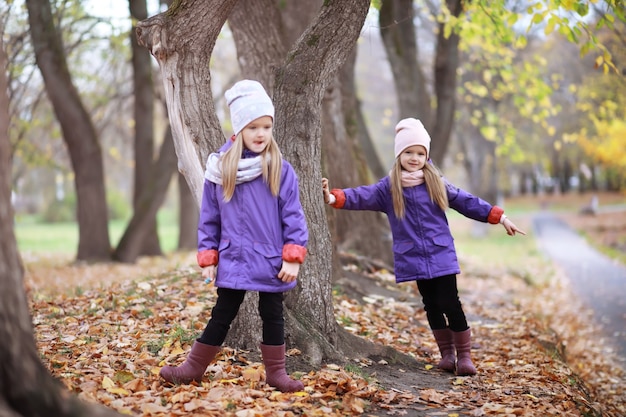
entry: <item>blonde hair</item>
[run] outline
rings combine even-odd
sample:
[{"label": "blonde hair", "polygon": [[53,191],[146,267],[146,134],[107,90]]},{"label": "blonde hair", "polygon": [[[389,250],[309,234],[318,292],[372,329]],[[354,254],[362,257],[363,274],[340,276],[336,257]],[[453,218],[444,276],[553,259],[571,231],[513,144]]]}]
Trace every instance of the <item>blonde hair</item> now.
[{"label": "blonde hair", "polygon": [[[447,194],[444,182],[438,169],[433,165],[427,162],[423,167],[424,179],[431,201],[445,211],[448,207],[448,201]],[[400,156],[398,156],[395,161],[390,173],[390,179],[392,199],[395,214],[398,219],[403,219],[405,215],[405,204],[402,187],[402,167],[400,161]]]},{"label": "blonde hair", "polygon": [[[236,135],[233,145],[221,156],[222,185],[223,189],[224,201],[227,202],[231,200],[234,194],[239,161],[242,155],[244,147],[243,142],[243,134],[241,132]],[[272,136],[269,143],[260,155],[262,160],[262,175],[264,180],[268,185],[273,196],[277,197],[279,192],[282,167],[282,154],[273,136]]]}]

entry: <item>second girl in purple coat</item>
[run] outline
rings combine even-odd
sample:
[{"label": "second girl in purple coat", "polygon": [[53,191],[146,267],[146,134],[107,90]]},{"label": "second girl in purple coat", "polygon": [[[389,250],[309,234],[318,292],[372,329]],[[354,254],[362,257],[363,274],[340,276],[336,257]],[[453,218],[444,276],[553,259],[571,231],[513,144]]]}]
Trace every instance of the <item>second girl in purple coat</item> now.
[{"label": "second girl in purple coat", "polygon": [[219,352],[247,291],[259,291],[259,313],[263,322],[261,351],[268,384],[284,392],[303,390],[303,382],[289,378],[285,369],[285,349],[283,303],[283,293],[295,287],[300,265],[305,261],[308,229],[299,197],[298,179],[292,166],[284,160],[272,134],[274,110],[271,100],[260,83],[250,80],[244,80],[237,83],[224,94],[230,109],[232,126],[235,134],[218,152],[209,156],[206,166],[204,187],[198,230],[198,261],[204,279],[215,280],[218,297],[209,321],[202,335],[195,341],[185,362],[179,367],[164,366],[159,373],[166,381],[174,383],[187,383],[201,380],[207,367]]},{"label": "second girl in purple coat", "polygon": [[396,159],[389,175],[375,184],[354,188],[329,190],[328,179],[322,180],[325,202],[336,208],[352,210],[369,210],[383,212],[387,215],[393,238],[394,272],[397,282],[415,281],[422,297],[429,325],[437,342],[442,358],[437,366],[441,369],[463,375],[472,375],[477,373],[470,356],[471,339],[470,330],[458,294],[456,276],[460,271],[453,239],[444,210],[449,207],[474,220],[503,225],[509,235],[524,234],[505,216],[502,208],[492,205],[445,181],[434,166],[429,162],[430,136],[418,119],[408,118],[397,123],[394,150]]}]

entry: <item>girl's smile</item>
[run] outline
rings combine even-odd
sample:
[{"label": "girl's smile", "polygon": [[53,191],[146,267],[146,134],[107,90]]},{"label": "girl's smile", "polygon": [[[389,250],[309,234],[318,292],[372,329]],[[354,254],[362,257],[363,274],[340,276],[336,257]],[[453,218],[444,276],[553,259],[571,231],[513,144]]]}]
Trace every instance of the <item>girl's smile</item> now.
[{"label": "girl's smile", "polygon": [[414,145],[405,149],[400,155],[400,163],[403,169],[409,172],[415,172],[423,168],[426,162],[427,155],[426,150],[423,146],[419,145]]}]

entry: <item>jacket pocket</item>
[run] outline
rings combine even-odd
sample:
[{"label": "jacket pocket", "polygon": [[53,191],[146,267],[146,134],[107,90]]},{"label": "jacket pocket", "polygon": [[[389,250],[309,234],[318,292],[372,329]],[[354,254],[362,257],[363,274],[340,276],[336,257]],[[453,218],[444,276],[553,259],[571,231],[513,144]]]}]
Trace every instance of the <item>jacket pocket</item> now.
[{"label": "jacket pocket", "polygon": [[414,246],[414,242],[412,241],[399,241],[401,242],[394,243],[393,246],[393,251],[396,253],[400,254],[404,254],[411,250]]},{"label": "jacket pocket", "polygon": [[229,241],[231,240],[223,239],[219,241],[218,252],[221,252],[229,247],[231,242]]},{"label": "jacket pocket", "polygon": [[253,247],[255,256],[253,261],[252,261],[255,274],[258,274],[258,279],[265,284],[276,284],[277,276],[282,266],[282,251],[278,249],[272,244],[258,242],[254,242]]},{"label": "jacket pocket", "polygon": [[413,264],[415,260],[411,253],[415,246],[414,241],[401,241],[393,244],[394,260],[394,271],[397,278],[411,276],[416,274],[416,268]]},{"label": "jacket pocket", "polygon": [[451,235],[447,235],[443,234],[445,235],[440,235],[433,237],[433,243],[438,246],[445,247],[451,246],[453,243],[453,238]]},{"label": "jacket pocket", "polygon": [[282,257],[282,251],[274,247],[274,245],[263,243],[258,242],[254,242],[253,245],[254,250],[265,257],[268,258]]}]

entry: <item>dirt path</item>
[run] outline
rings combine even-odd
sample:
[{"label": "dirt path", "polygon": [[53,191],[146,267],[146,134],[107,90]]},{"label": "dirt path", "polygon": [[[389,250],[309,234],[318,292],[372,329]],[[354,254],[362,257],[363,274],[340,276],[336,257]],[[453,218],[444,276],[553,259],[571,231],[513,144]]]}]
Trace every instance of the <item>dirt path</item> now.
[{"label": "dirt path", "polygon": [[533,226],[541,249],[564,270],[574,291],[594,311],[596,318],[619,355],[622,362],[622,366],[626,368],[626,267],[600,253],[590,245],[564,222],[554,215],[547,212],[541,212],[534,217]]}]

